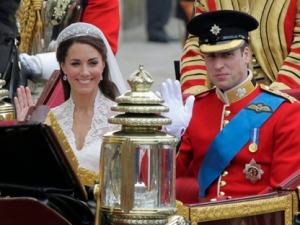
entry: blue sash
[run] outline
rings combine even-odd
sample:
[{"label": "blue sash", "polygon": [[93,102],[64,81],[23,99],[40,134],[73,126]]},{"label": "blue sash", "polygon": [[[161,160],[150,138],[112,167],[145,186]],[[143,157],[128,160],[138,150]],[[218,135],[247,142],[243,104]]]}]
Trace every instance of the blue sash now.
[{"label": "blue sash", "polygon": [[[251,128],[260,128],[263,124],[281,104],[285,99],[269,93],[263,92],[258,96],[246,107],[239,112],[219,133],[215,138],[211,144],[205,156],[202,164],[199,170],[198,177],[198,182],[200,187],[199,197],[205,197],[205,191],[211,184],[224,170],[232,159],[243,147],[250,139]],[[267,106],[271,110],[263,110],[259,112],[253,110],[249,110],[249,105],[256,105],[259,103],[265,103],[269,104]]]}]

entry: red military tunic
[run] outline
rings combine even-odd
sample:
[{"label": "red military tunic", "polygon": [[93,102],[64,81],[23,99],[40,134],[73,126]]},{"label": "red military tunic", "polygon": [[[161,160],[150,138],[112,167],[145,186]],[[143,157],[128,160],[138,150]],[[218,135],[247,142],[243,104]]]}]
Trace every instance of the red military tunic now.
[{"label": "red military tunic", "polygon": [[[223,196],[239,197],[264,193],[273,188],[294,172],[300,168],[300,103],[294,101],[290,96],[286,101],[284,101],[265,123],[259,129],[258,150],[253,153],[249,151],[250,142],[246,143],[242,149],[238,152],[228,165],[220,176],[210,185],[206,191],[206,198],[212,198]],[[177,166],[176,170],[177,176],[181,176],[186,167],[193,159],[193,172],[196,178],[198,178],[198,173],[204,157],[209,147],[213,140],[224,126],[256,97],[265,90],[258,84],[253,85],[251,81],[252,75],[250,75],[247,82],[228,91],[223,94],[220,90],[214,89],[196,98],[193,110],[193,115],[182,141],[177,159]],[[247,178],[244,172],[246,165],[250,163],[253,158],[263,171],[260,178],[254,184]],[[250,134],[240,133],[232,133],[237,141],[241,135],[248,135],[250,141]],[[242,97],[238,97],[238,93],[244,93]],[[228,143],[229,147],[236,143]],[[219,164],[216,160],[214,163]]]}]

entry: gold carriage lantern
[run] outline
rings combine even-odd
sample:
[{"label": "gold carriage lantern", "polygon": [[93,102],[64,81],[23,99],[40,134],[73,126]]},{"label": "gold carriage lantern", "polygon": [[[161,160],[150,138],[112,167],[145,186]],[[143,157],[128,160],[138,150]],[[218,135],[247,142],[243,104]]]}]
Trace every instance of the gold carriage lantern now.
[{"label": "gold carriage lantern", "polygon": [[122,125],[122,130],[113,132],[104,135],[101,153],[101,171],[102,175],[101,194],[102,211],[107,215],[108,219],[111,224],[167,224],[169,216],[176,214],[177,210],[175,203],[175,168],[176,146],[178,142],[177,138],[169,134],[158,130],[158,126],[170,124],[171,120],[157,114],[170,110],[161,104],[165,101],[153,93],[149,89],[153,82],[151,75],[141,67],[129,76],[128,82],[132,90],[127,92],[116,99],[117,105],[111,107],[112,111],[125,112],[114,117],[108,119],[109,123]]},{"label": "gold carriage lantern", "polygon": [[[9,91],[5,89],[1,88],[6,84],[6,81],[2,79],[1,79],[0,80],[0,121],[6,121],[15,119],[15,110],[13,105],[9,103],[3,100],[9,96]],[[0,73],[0,79],[1,77],[1,75]]]}]

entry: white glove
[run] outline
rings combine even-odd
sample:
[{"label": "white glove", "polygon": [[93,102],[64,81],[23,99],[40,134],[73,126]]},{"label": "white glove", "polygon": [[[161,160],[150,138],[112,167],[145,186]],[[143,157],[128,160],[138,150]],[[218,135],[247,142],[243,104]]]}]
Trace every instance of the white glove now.
[{"label": "white glove", "polygon": [[48,52],[46,53],[42,53],[34,55],[29,55],[25,53],[23,53],[19,55],[19,59],[21,63],[22,69],[23,74],[24,72],[24,76],[26,76],[30,79],[43,80],[48,80],[55,69],[59,71],[60,67],[56,59],[56,53],[54,52]]},{"label": "white glove", "polygon": [[23,76],[29,79],[39,79],[42,75],[42,69],[40,64],[38,60],[35,56],[31,56],[25,53],[23,53],[19,55],[19,59],[21,64],[21,68]]},{"label": "white glove", "polygon": [[164,125],[162,129],[167,132],[175,136],[180,140],[186,129],[189,124],[192,114],[195,97],[192,95],[187,98],[185,105],[183,102],[181,89],[180,82],[176,79],[173,84],[172,79],[168,79],[162,83],[162,97],[158,91],[156,94],[165,100],[164,105],[169,108],[169,112],[161,113],[161,115],[169,118],[173,121],[171,125]]}]

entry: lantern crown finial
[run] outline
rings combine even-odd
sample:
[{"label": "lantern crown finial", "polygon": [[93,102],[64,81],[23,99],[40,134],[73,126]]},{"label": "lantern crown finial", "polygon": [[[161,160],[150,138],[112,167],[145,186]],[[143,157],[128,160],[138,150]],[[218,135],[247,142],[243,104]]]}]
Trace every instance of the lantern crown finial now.
[{"label": "lantern crown finial", "polygon": [[148,92],[153,83],[153,79],[149,72],[147,72],[144,68],[143,64],[140,64],[139,67],[140,68],[132,73],[127,81],[133,91],[140,92]]},{"label": "lantern crown finial", "polygon": [[162,112],[168,112],[169,108],[163,105],[164,101],[161,97],[157,96],[154,92],[150,91],[150,88],[153,83],[152,76],[144,69],[144,65],[140,64],[139,69],[132,73],[129,78],[128,82],[132,90],[127,92],[120,96],[116,98],[117,105],[111,107],[111,111],[124,112],[126,114],[121,114],[114,117],[108,119],[108,122],[115,124],[121,124],[127,127],[155,127],[155,131],[158,126],[171,124],[171,119],[158,115]]}]

